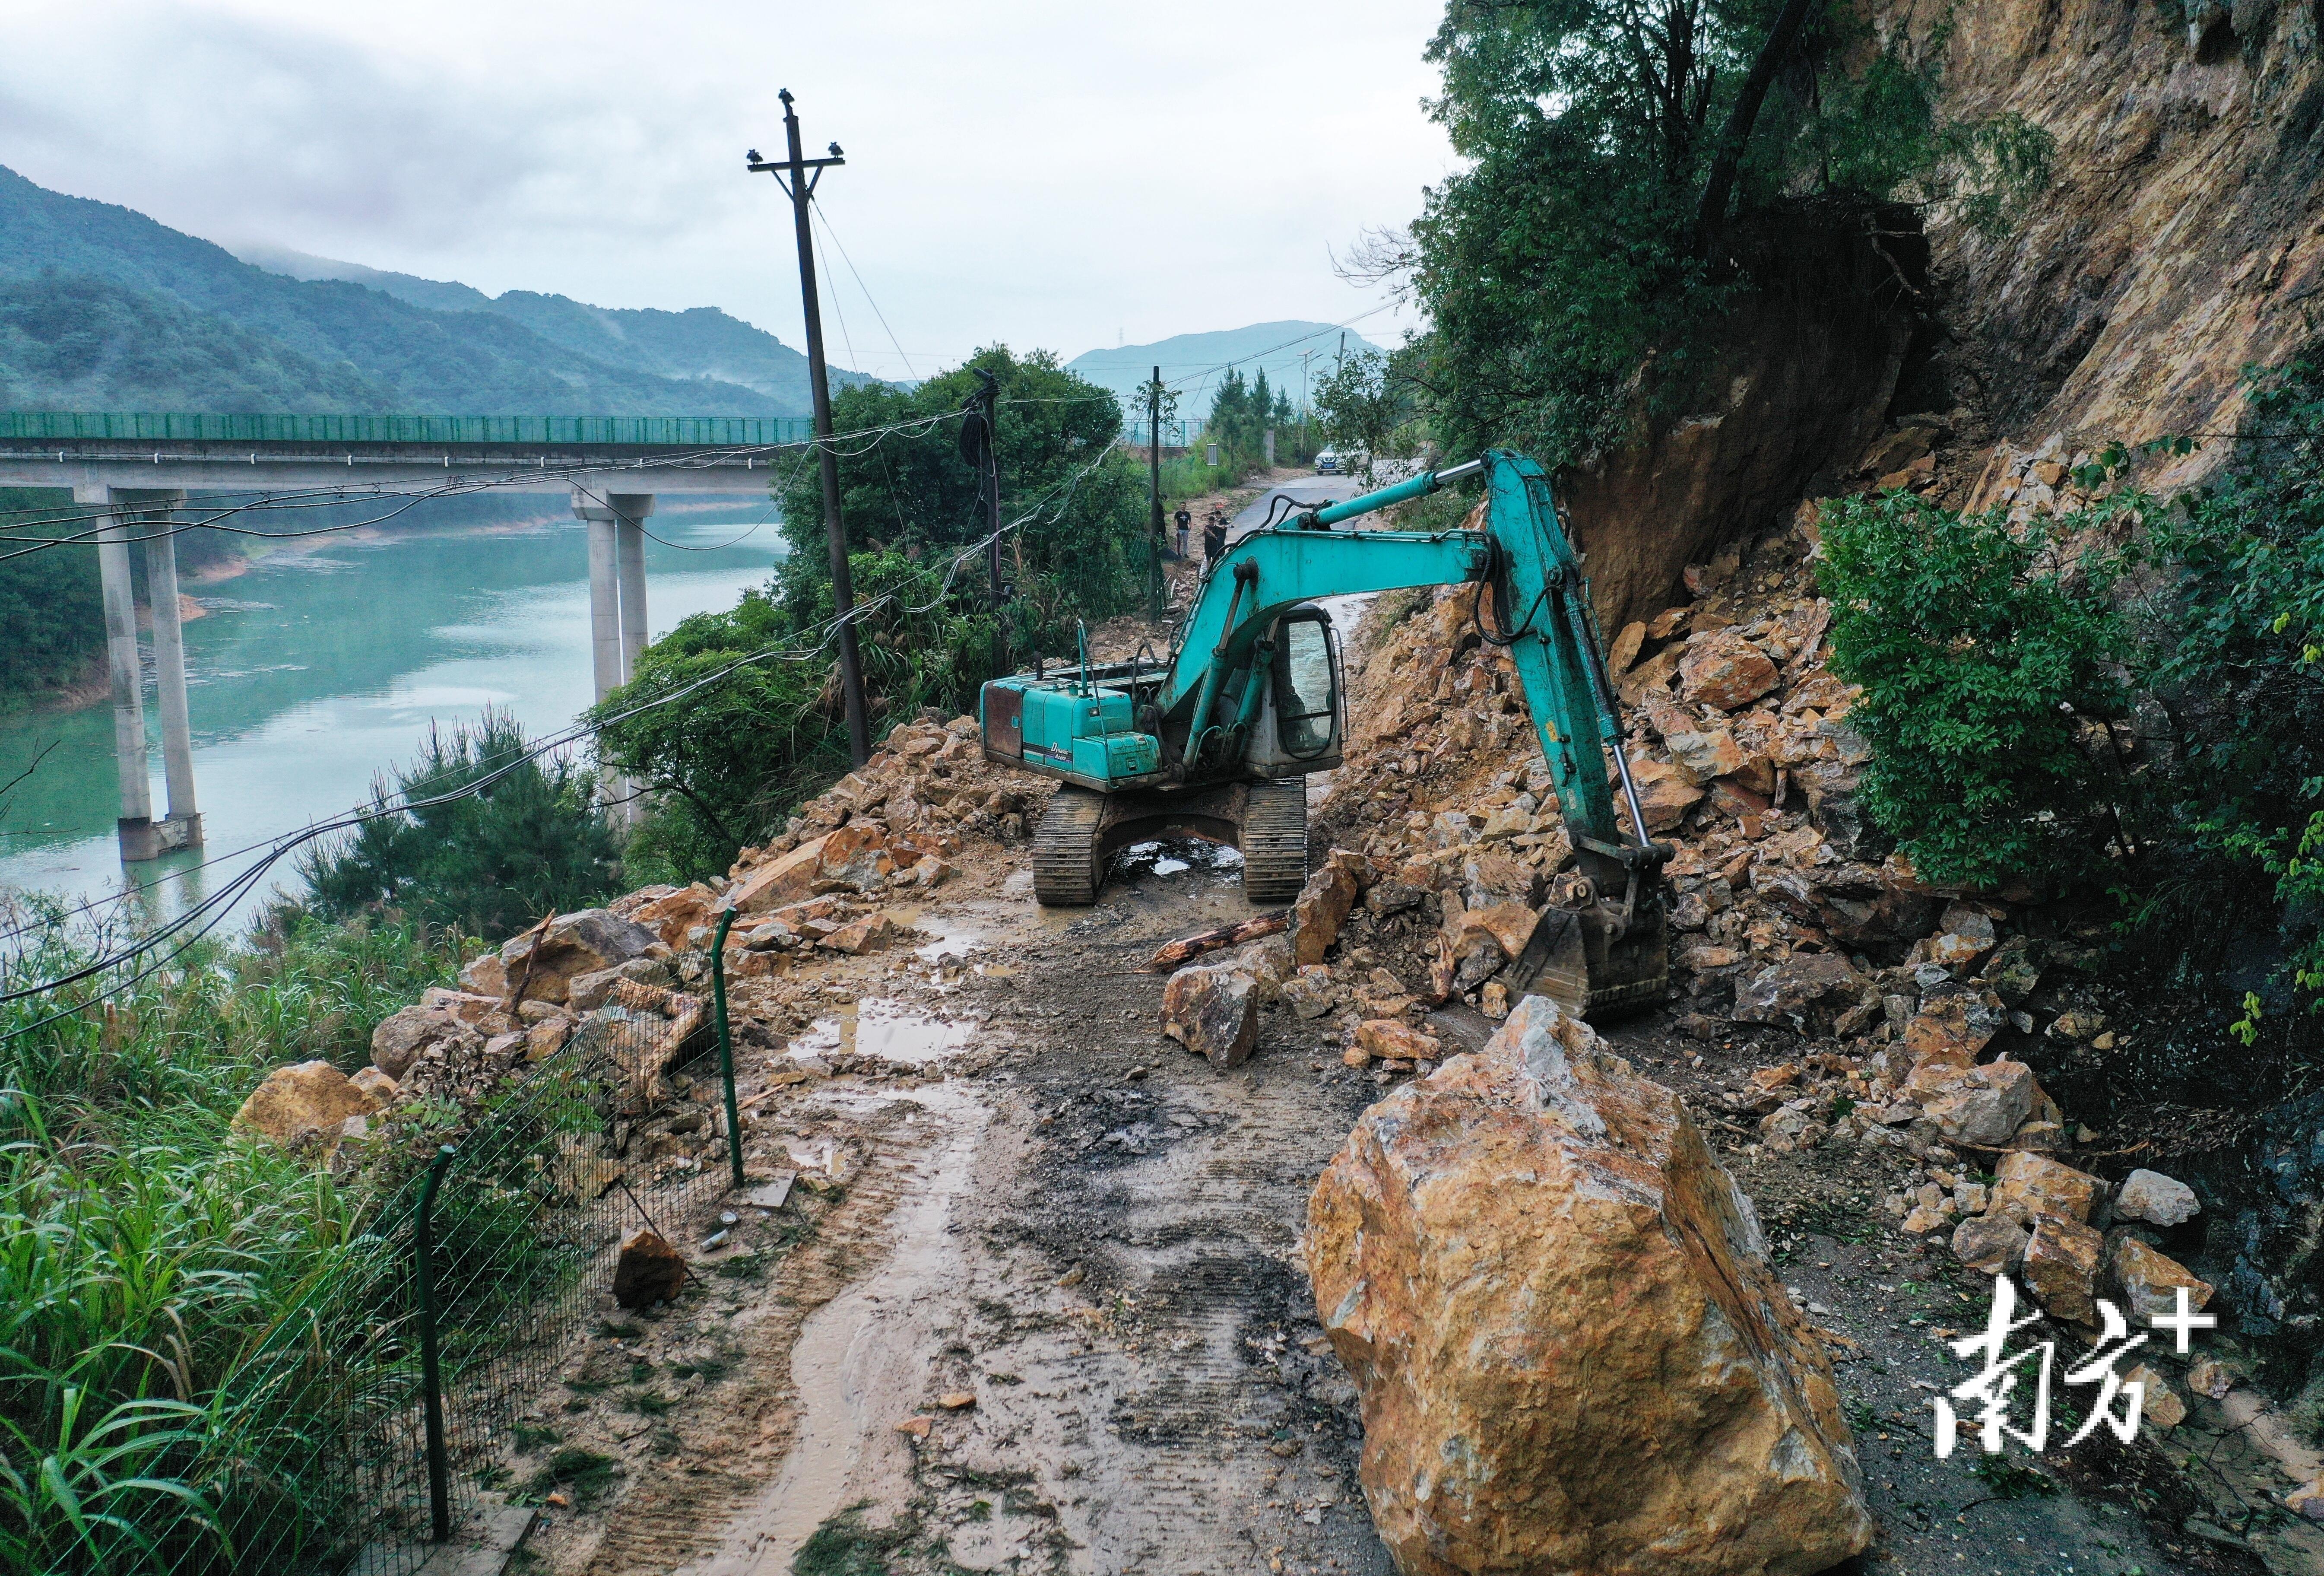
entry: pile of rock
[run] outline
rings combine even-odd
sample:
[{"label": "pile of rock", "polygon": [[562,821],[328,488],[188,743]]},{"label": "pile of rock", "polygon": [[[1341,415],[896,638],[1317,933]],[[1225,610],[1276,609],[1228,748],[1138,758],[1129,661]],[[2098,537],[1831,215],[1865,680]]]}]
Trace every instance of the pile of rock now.
[{"label": "pile of rock", "polygon": [[[896,729],[868,765],[807,805],[768,847],[744,849],[727,876],[684,887],[648,886],[596,909],[557,915],[466,965],[455,989],[436,988],[374,1026],[372,1064],[349,1079],[319,1061],[275,1070],[235,1118],[237,1129],[330,1154],[381,1112],[420,1096],[467,1102],[524,1064],[541,1061],[575,1042],[604,1052],[624,1083],[623,1119],[639,1118],[674,1093],[666,1075],[704,1034],[710,949],[722,912],[732,907],[726,972],[738,983],[779,974],[785,960],[873,953],[913,934],[884,904],[927,893],[954,876],[966,838],[1019,838],[1041,796],[982,761],[973,718],[923,719]],[[706,1124],[683,1109],[648,1134],[655,1156],[684,1154],[711,1141]]]},{"label": "pile of rock", "polygon": [[[1748,566],[1739,554],[1687,571],[1700,599],[1621,629],[1608,659],[1629,721],[1628,759],[1650,835],[1679,845],[1670,873],[1677,963],[1698,982],[1692,1008],[1703,1021],[1776,1022],[1846,996],[1858,954],[1912,963],[1947,918],[1990,932],[1995,915],[1922,884],[1906,860],[1875,858],[1852,796],[1870,751],[1846,720],[1858,692],[1822,666],[1831,606],[1808,591],[1804,537],[1793,533],[1766,544]],[[1350,753],[1324,810],[1327,825],[1436,924],[1452,989],[1482,1006],[1485,986],[1516,953],[1547,880],[1570,863],[1571,846],[1512,663],[1476,634],[1476,587],[1446,588],[1387,633],[1363,677]],[[1743,975],[1810,958],[1792,977],[1737,998]]]}]

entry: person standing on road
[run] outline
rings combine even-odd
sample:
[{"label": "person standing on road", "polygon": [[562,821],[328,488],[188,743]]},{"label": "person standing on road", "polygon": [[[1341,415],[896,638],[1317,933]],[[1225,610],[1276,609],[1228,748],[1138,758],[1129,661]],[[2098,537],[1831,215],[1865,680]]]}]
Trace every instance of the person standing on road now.
[{"label": "person standing on road", "polygon": [[1222,511],[1214,508],[1210,514],[1205,523],[1204,533],[1204,546],[1205,556],[1205,567],[1214,563],[1222,554],[1227,545],[1228,522]]},{"label": "person standing on road", "polygon": [[1175,518],[1177,556],[1182,560],[1187,558],[1189,547],[1189,534],[1193,517],[1189,510],[1182,504],[1176,512]]}]

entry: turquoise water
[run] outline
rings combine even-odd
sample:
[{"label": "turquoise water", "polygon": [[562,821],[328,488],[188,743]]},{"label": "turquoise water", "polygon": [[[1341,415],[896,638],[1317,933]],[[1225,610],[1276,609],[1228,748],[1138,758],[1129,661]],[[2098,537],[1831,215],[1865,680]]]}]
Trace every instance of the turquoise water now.
[{"label": "turquoise water", "polygon": [[[510,711],[536,737],[564,728],[592,700],[585,526],[544,513],[540,525],[482,531],[437,525],[362,542],[332,538],[309,553],[270,556],[232,579],[185,588],[206,609],[184,626],[197,789],[208,841],[204,849],[129,867],[118,860],[114,824],[118,809],[110,706],[0,719],[0,783],[50,751],[0,805],[0,885],[88,899],[147,883],[146,906],[164,914],[248,865],[232,853],[357,805],[383,771],[408,760],[429,727],[474,720],[489,706]],[[775,515],[764,503],[735,502],[696,512],[670,512],[669,499],[650,529],[676,545],[647,542],[649,629],[657,637],[690,613],[732,607],[742,589],[765,582],[782,549]],[[154,813],[165,807],[157,704],[149,672],[145,702]],[[250,913],[269,887],[296,888],[287,860],[238,908]]]}]

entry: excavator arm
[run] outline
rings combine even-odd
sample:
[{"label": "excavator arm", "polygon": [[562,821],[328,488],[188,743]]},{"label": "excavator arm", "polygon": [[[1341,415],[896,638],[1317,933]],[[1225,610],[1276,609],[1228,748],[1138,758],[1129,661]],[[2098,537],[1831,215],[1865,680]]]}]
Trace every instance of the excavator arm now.
[{"label": "excavator arm", "polygon": [[[983,705],[988,755],[1044,770],[1095,796],[1216,793],[1216,785],[1279,774],[1257,764],[1256,742],[1277,665],[1276,635],[1289,616],[1316,598],[1445,584],[1484,583],[1477,611],[1479,636],[1508,650],[1518,675],[1574,852],[1524,951],[1503,973],[1512,988],[1550,995],[1574,1011],[1605,1011],[1658,999],[1667,979],[1667,944],[1660,874],[1671,850],[1646,839],[1644,816],[1618,746],[1620,731],[1579,561],[1558,521],[1546,477],[1531,459],[1496,450],[1480,459],[1291,517],[1239,539],[1211,569],[1160,672],[1132,663],[1053,681],[1019,676],[987,685]],[[1482,526],[1429,533],[1339,531],[1335,527],[1482,472],[1488,495]],[[1084,816],[1095,840],[1106,811],[1061,793],[1056,816]],[[1618,784],[1631,806],[1631,832],[1625,837],[1613,809]]]}]

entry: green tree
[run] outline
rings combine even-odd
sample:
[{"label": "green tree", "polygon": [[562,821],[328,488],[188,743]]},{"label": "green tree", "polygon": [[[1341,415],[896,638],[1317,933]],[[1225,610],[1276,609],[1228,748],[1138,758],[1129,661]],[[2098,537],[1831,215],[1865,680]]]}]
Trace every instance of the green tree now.
[{"label": "green tree", "polygon": [[[2309,1015],[2324,1011],[2324,348],[2311,348],[2276,370],[2255,374],[2243,431],[2231,460],[2209,487],[2172,505],[2136,499],[2153,527],[2146,549],[2156,562],[2137,610],[2141,641],[2139,681],[2161,722],[2151,743],[2160,759],[2157,806],[2150,833],[2157,864],[2144,897],[2153,948],[2191,978],[2245,996],[2240,1029],[2248,1038],[2262,1016]],[[2128,457],[2118,449],[2100,460],[2118,465]],[[2255,904],[2255,887],[2273,900]]]},{"label": "green tree", "polygon": [[71,536],[90,529],[88,520],[73,519],[69,496],[60,490],[0,488],[0,553],[12,555],[0,561],[0,714],[14,709],[63,684],[95,672],[106,646],[99,580],[94,549],[82,543],[24,552],[26,539]]},{"label": "green tree", "polygon": [[[1143,474],[1114,444],[1121,425],[1115,397],[1067,371],[1047,351],[1019,357],[996,346],[911,390],[872,385],[835,395],[835,426],[868,436],[842,442],[838,465],[865,681],[876,728],[933,707],[954,712],[973,709],[981,682],[1040,653],[1072,651],[1076,625],[1130,610],[1141,589],[1148,517]],[[741,846],[772,836],[796,805],[847,768],[845,734],[830,630],[835,616],[816,466],[804,460],[777,485],[791,552],[772,583],[727,612],[693,616],[642,654],[634,681],[599,707],[602,753],[665,797],[625,853],[630,869],[690,878],[724,869]],[[1000,395],[994,444],[1001,468],[1004,603],[994,607],[984,542],[991,527],[978,473],[958,443],[960,410],[985,386],[980,373],[991,376]],[[638,709],[684,692],[681,701]]]},{"label": "green tree", "polygon": [[[1585,457],[1609,437],[1633,376],[1652,352],[1659,387],[1683,387],[1692,348],[1739,276],[1723,237],[1753,217],[1814,204],[1843,222],[1896,197],[1957,205],[1972,218],[1998,224],[2046,180],[2048,139],[2018,118],[1947,124],[1933,112],[1934,69],[1908,60],[1902,34],[1887,50],[1872,44],[1831,0],[1562,0],[1538,5],[1452,0],[1428,53],[1443,69],[1443,93],[1431,107],[1468,165],[1429,191],[1410,236],[1370,248],[1359,270],[1397,277],[1427,311],[1433,325],[1413,369],[1446,448],[1463,453],[1495,442],[1526,448],[1554,462]],[[1933,60],[1942,40],[1918,45]]]},{"label": "green tree", "polygon": [[[311,891],[310,907],[320,917],[336,921],[392,906],[425,922],[499,940],[550,910],[585,907],[620,889],[614,843],[586,767],[564,755],[531,756],[521,727],[504,714],[489,711],[480,722],[445,732],[433,728],[414,762],[397,772],[393,789],[383,779],[374,783],[371,820],[302,855],[299,867]],[[488,779],[490,784],[476,793],[459,793]]]},{"label": "green tree", "polygon": [[1359,459],[1366,487],[1375,485],[1381,460],[1407,458],[1419,451],[1425,434],[1419,400],[1421,390],[1400,363],[1406,352],[1386,355],[1366,349],[1345,358],[1318,380],[1314,397],[1323,437],[1348,459]]}]

